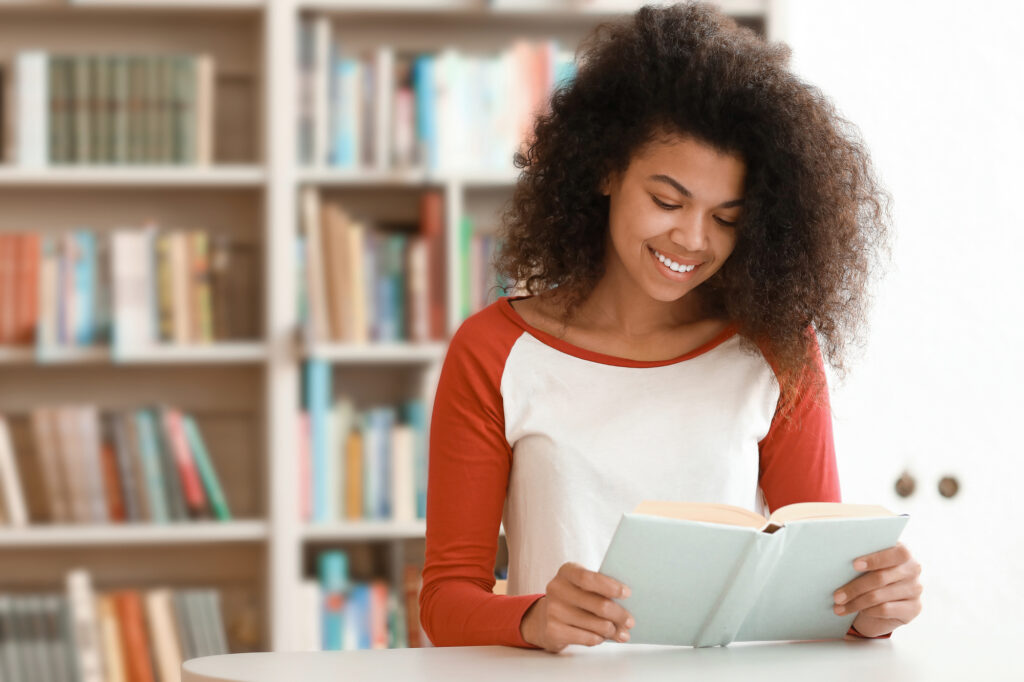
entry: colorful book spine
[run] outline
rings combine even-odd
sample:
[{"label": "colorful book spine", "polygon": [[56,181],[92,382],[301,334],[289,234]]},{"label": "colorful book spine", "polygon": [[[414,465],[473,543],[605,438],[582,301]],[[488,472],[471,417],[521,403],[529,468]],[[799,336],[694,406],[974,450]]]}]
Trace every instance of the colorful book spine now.
[{"label": "colorful book spine", "polygon": [[145,477],[147,496],[149,503],[149,515],[153,522],[160,523],[167,523],[170,519],[170,514],[164,482],[163,469],[160,460],[156,418],[152,413],[146,410],[138,410],[135,414],[136,428],[139,440],[139,449]]},{"label": "colorful book spine", "polygon": [[344,648],[346,623],[346,605],[349,588],[348,557],[344,551],[338,550],[320,552],[318,559],[318,568],[322,598],[322,650],[340,650]]},{"label": "colorful book spine", "polygon": [[311,428],[311,444],[313,479],[313,522],[328,521],[326,497],[328,493],[326,486],[327,459],[329,455],[328,428],[328,415],[330,407],[331,386],[330,365],[324,361],[314,359],[306,362],[306,407],[310,414]]},{"label": "colorful book spine", "polygon": [[192,416],[184,415],[182,419],[183,428],[209,500],[215,517],[219,520],[226,521],[231,520],[231,514],[224,494],[207,449],[195,420]]}]

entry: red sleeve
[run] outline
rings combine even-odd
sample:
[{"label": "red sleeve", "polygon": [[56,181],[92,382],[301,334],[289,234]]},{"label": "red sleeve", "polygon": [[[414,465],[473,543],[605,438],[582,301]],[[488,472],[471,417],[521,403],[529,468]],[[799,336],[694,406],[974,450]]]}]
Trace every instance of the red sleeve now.
[{"label": "red sleeve", "polygon": [[[759,485],[764,494],[770,512],[789,504],[804,502],[841,502],[841,498],[832,427],[831,413],[822,355],[812,330],[810,334],[813,340],[813,363],[801,377],[788,422],[777,411],[767,434],[759,443],[760,459]],[[859,638],[869,638],[859,633],[851,626],[846,634]],[[888,633],[871,639],[890,638],[892,633]],[[820,393],[813,390],[815,384],[824,387]]]},{"label": "red sleeve", "polygon": [[499,384],[505,361],[520,330],[509,324],[493,304],[465,322],[451,340],[438,382],[432,413],[429,441],[426,550],[422,589],[419,597],[421,625],[434,646],[501,645],[535,648],[520,636],[521,617],[542,594],[510,596],[493,594],[495,561],[500,523],[507,489],[513,451],[505,438],[504,413]]}]

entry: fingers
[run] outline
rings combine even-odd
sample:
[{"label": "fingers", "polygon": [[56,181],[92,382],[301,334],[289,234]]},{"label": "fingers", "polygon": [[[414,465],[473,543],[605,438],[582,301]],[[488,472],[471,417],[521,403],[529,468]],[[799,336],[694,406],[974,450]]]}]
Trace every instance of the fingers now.
[{"label": "fingers", "polygon": [[911,579],[916,580],[921,573],[921,565],[915,560],[911,560],[893,567],[873,570],[858,577],[837,590],[834,594],[835,603],[840,604],[848,602],[866,593],[903,580]]},{"label": "fingers", "polygon": [[854,561],[854,569],[864,571],[872,571],[880,569],[892,567],[912,560],[912,557],[908,549],[900,542],[896,546],[871,554],[860,557]]},{"label": "fingers", "polygon": [[555,617],[562,622],[593,634],[600,635],[600,642],[610,638],[621,642],[628,641],[630,637],[627,629],[610,620],[596,615],[589,611],[570,604],[561,602],[554,605]]},{"label": "fingers", "polygon": [[918,600],[923,591],[923,587],[913,578],[892,583],[867,592],[842,604],[837,604],[834,609],[837,615],[856,612],[864,613],[869,609],[888,602],[898,602],[904,600]]},{"label": "fingers", "polygon": [[907,624],[919,615],[921,611],[921,603],[919,599],[908,600],[890,601],[861,610],[860,614],[878,618],[884,618],[898,621],[903,624]]},{"label": "fingers", "polygon": [[[612,631],[631,628],[634,624],[631,614],[623,607],[614,601],[595,593],[587,591],[567,581],[556,581],[549,588],[549,594],[554,597],[556,601],[572,605],[579,609],[587,612],[610,625]],[[606,628],[594,629],[595,632],[604,633]]]},{"label": "fingers", "polygon": [[629,597],[630,591],[628,587],[610,577],[593,571],[589,571],[579,564],[569,562],[562,565],[557,574],[585,591],[594,592],[610,599]]}]

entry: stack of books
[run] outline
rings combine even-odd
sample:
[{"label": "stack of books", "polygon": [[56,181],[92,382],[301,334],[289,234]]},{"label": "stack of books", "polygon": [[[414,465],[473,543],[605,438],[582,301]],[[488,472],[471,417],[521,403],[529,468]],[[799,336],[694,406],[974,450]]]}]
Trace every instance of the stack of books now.
[{"label": "stack of books", "polygon": [[[33,458],[21,457],[13,450],[8,419],[0,416],[0,488],[3,492],[4,517],[9,525],[24,525],[30,521],[29,507],[40,509],[47,521],[58,523],[83,523],[168,522],[201,519],[231,520],[231,514],[213,463],[194,417],[168,406],[117,413],[102,413],[93,405],[35,408],[30,413]],[[28,505],[21,472],[41,481],[46,504]],[[20,460],[32,468],[17,465]]]},{"label": "stack of books", "polygon": [[69,55],[32,50],[19,52],[14,59],[14,100],[18,109],[16,114],[17,164],[24,167],[42,167],[53,164],[209,164],[213,158],[214,64],[209,55],[181,54],[124,55],[104,54]]},{"label": "stack of books", "polygon": [[343,550],[326,550],[317,556],[318,579],[307,579],[302,582],[299,604],[302,614],[299,622],[306,625],[300,636],[302,650],[340,650],[406,648],[432,646],[419,624],[418,596],[421,584],[421,566],[407,563],[403,572],[403,583],[400,589],[392,589],[386,580],[378,578],[363,582],[353,581],[350,576],[348,556]]},{"label": "stack of books", "polygon": [[88,571],[76,568],[67,575],[65,593],[0,594],[0,667],[6,680],[49,680],[56,682],[111,680],[130,680],[142,682],[179,679],[182,661],[201,656],[229,653],[220,606],[220,593],[213,589],[123,589],[96,593]]},{"label": "stack of books", "polygon": [[520,293],[507,278],[500,274],[495,266],[495,260],[500,252],[502,241],[496,234],[478,231],[475,227],[471,216],[465,214],[460,221],[460,241],[459,245],[461,274],[460,307],[461,319],[465,319],[506,294],[514,295]]},{"label": "stack of books", "polygon": [[373,168],[378,170],[420,168],[430,171],[510,170],[512,155],[528,139],[535,116],[545,112],[552,91],[575,76],[573,53],[560,48],[555,40],[539,42],[516,40],[510,47],[492,56],[469,56],[450,46],[436,53],[403,53],[386,44],[360,53],[350,52],[334,33],[330,17],[320,16],[303,19],[299,29],[299,163],[348,169]]},{"label": "stack of books", "polygon": [[302,196],[303,234],[299,241],[298,265],[300,322],[307,342],[336,342],[355,343],[408,341],[415,342],[437,341],[445,338],[445,280],[443,195],[436,191],[426,191],[420,197],[418,222],[413,225],[379,225],[374,230],[367,220],[354,217],[337,201],[322,201],[317,189],[306,187]]},{"label": "stack of books", "polygon": [[299,417],[300,491],[301,518],[319,523],[343,520],[378,520],[409,521],[425,518],[426,504],[427,454],[426,407],[423,399],[412,399],[398,406],[378,406],[361,412],[357,411],[352,397],[342,396],[332,404],[331,367],[325,361],[311,360],[306,363],[304,388],[306,408]]}]

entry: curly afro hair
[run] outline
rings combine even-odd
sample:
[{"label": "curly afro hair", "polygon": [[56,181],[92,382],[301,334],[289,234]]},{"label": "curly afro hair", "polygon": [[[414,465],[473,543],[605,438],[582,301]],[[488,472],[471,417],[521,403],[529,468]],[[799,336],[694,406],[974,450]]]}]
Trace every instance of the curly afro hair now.
[{"label": "curly afro hair", "polygon": [[513,159],[520,172],[512,198],[502,214],[502,247],[494,266],[515,288],[534,294],[549,291],[567,321],[603,275],[610,198],[600,193],[600,183],[609,173],[625,171],[634,155],[655,140],[672,135],[689,137],[725,152],[738,154],[746,164],[743,213],[738,224],[736,247],[721,269],[699,287],[706,313],[735,321],[748,349],[770,357],[781,381],[782,405],[806,377],[817,376],[818,389],[825,383],[821,372],[811,372],[816,345],[832,367],[845,375],[848,344],[858,342],[867,311],[868,285],[880,255],[888,253],[890,198],[875,178],[868,154],[857,132],[820,91],[788,71],[789,46],[768,41],[710,5],[697,2],[662,7],[646,6],[624,20],[601,24],[577,47],[577,76],[553,91],[548,110],[536,118],[531,137]]}]

